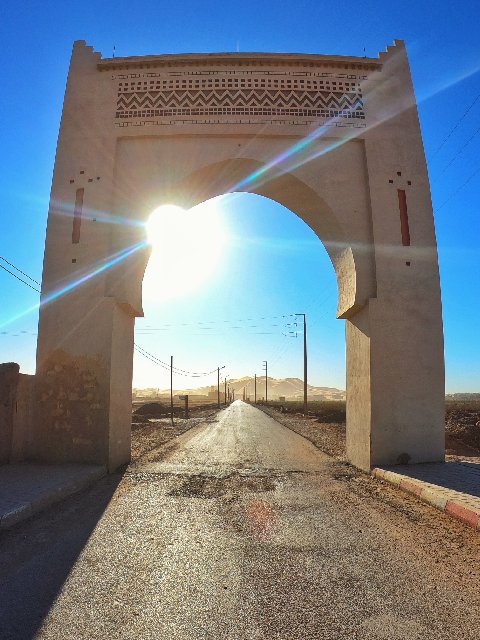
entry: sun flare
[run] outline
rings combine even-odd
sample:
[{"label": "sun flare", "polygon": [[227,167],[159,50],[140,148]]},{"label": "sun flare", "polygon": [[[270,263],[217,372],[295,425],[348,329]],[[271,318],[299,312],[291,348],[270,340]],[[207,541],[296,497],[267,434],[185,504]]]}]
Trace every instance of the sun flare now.
[{"label": "sun flare", "polygon": [[174,205],[164,205],[153,211],[147,223],[147,233],[152,252],[144,279],[143,288],[145,299],[164,300],[183,296],[196,290],[206,281],[213,276],[219,262],[226,240],[226,235],[219,206],[220,198],[214,198],[187,210]]}]

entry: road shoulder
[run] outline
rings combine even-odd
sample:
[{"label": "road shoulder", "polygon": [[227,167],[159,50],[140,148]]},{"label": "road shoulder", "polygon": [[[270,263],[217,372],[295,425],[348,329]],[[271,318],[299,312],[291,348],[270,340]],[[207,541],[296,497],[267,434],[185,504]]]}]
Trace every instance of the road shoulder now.
[{"label": "road shoulder", "polygon": [[[476,458],[469,462],[458,459],[449,459],[445,462],[380,468],[374,468],[371,473],[372,477],[384,483],[388,483],[399,490],[417,498],[449,516],[475,529],[480,532],[480,465]],[[344,443],[344,426],[336,424],[319,423],[315,418],[284,414],[271,407],[259,406],[260,409],[285,426],[306,438],[322,451],[333,458],[346,462]]]},{"label": "road shoulder", "polygon": [[[443,463],[430,463],[422,465],[412,465],[408,467],[396,468],[394,472],[391,468],[375,468],[371,471],[373,477],[397,487],[403,491],[413,495],[437,509],[477,530],[480,530],[480,466],[467,463],[445,462]],[[464,488],[462,492],[451,487]]]}]

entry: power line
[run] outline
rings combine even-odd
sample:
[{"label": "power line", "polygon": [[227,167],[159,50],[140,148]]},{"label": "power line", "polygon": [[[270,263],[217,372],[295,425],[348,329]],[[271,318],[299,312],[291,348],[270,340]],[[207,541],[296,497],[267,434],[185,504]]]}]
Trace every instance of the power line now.
[{"label": "power line", "polygon": [[[196,330],[186,333],[186,335],[199,336],[206,337],[221,336],[225,336],[228,332],[223,329],[218,330],[212,328],[212,331],[203,331],[197,332]],[[251,331],[247,330],[241,331],[242,335],[276,335],[282,329],[280,328],[276,331]],[[138,336],[154,335],[158,335],[157,331],[162,331],[157,329],[158,330],[139,329],[134,333]],[[269,329],[268,325],[265,329]],[[242,327],[237,329],[243,329]],[[232,329],[231,327],[227,329]],[[259,327],[260,330],[262,327]]]},{"label": "power line", "polygon": [[0,264],[0,268],[2,268],[2,269],[10,274],[18,280],[33,290],[41,294],[40,290],[33,286],[5,267],[4,265]]},{"label": "power line", "polygon": [[480,127],[478,127],[470,137],[457,152],[443,169],[439,175],[443,175],[446,171],[453,163],[456,159],[464,150],[470,143],[480,131]]},{"label": "power line", "polygon": [[[170,364],[168,365],[151,354],[142,350],[135,343],[134,347],[140,354],[153,363],[159,366],[165,370],[170,372],[172,370]],[[189,376],[188,374],[181,372],[175,368],[172,369],[178,375],[186,377],[199,377],[197,376]]]},{"label": "power line", "polygon": [[480,98],[480,92],[473,101],[460,118],[452,128],[445,138],[444,138],[439,146],[433,154],[432,159],[436,156],[455,131],[471,110],[476,103]]},{"label": "power line", "polygon": [[[265,320],[279,320],[293,317],[295,314],[286,314],[279,316],[266,316],[258,318],[227,319],[223,320],[200,321],[183,323],[165,323],[155,327],[147,326],[138,330],[144,331],[142,330],[158,331],[167,330],[167,328],[177,327],[219,324],[253,322],[259,322]],[[253,325],[248,328],[257,328]],[[271,326],[279,326],[277,325],[268,325]],[[228,327],[231,328],[238,328],[236,327]],[[204,327],[208,329],[210,327]]]},{"label": "power line", "polygon": [[140,349],[136,344],[134,344],[134,348],[142,355],[149,360],[167,370],[170,370],[170,367],[168,365],[166,366],[160,361],[159,361],[154,357],[149,355],[141,350]]},{"label": "power line", "polygon": [[[170,372],[171,366],[154,355],[149,352],[145,350],[135,343],[134,342],[134,347],[140,354],[145,356],[148,359],[157,364]],[[183,375],[183,373],[175,369],[176,373]]]},{"label": "power line", "polygon": [[[138,345],[139,344],[134,343],[135,349],[147,358],[166,369],[168,370],[172,369],[170,365],[162,361],[158,358]],[[216,372],[217,368],[207,372],[194,372],[187,370],[181,369],[176,367],[172,367],[176,374],[182,375],[186,377],[201,377],[210,375]]]},{"label": "power line", "polygon": [[480,171],[480,166],[453,192],[452,192],[450,196],[437,208],[434,210],[438,213],[448,202],[454,198],[454,196],[466,186]]},{"label": "power line", "polygon": [[212,374],[217,370],[215,369],[211,370],[213,371],[205,372],[193,372],[186,370],[180,369],[176,369],[176,371],[184,373],[185,375],[189,375],[193,377],[200,377],[207,376]]},{"label": "power line", "polygon": [[[294,314],[287,314],[279,316],[264,316],[257,319],[252,318],[227,320],[204,321],[200,321],[196,323],[183,323],[175,326],[193,326],[216,323],[243,322],[256,322],[268,319],[284,319],[294,317]],[[170,370],[170,366],[158,358],[135,343],[134,346],[137,351],[146,358],[166,370]],[[217,369],[206,372],[194,372],[175,367],[174,370],[176,374],[188,377],[200,377],[212,375]],[[33,290],[40,293],[41,291],[24,280],[1,264],[0,267],[21,282]],[[1,256],[0,257],[5,262],[24,275],[34,283],[41,284]],[[258,335],[273,335],[273,332],[249,332]],[[165,323],[164,327],[170,327],[175,325]],[[247,328],[258,328],[255,324]],[[277,327],[280,325],[268,325],[272,327]],[[158,329],[150,328],[150,330],[162,330]]]},{"label": "power line", "polygon": [[22,335],[31,336],[36,336],[38,332],[34,331],[27,331],[24,329],[20,330],[22,331],[0,331],[0,336],[18,336]]},{"label": "power line", "polygon": [[10,266],[36,284],[40,286],[42,284],[31,277],[12,263],[2,256],[0,256],[1,261],[2,260]]}]

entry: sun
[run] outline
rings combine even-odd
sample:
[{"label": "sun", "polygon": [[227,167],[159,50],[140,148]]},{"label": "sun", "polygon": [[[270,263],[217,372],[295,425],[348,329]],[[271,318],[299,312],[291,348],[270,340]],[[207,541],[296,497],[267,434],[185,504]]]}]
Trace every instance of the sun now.
[{"label": "sun", "polygon": [[143,284],[143,291],[146,299],[157,300],[165,300],[186,295],[196,290],[213,276],[218,265],[226,242],[226,234],[220,209],[221,196],[200,204],[188,210],[174,205],[164,205],[153,211],[147,223],[147,234],[152,250]]}]

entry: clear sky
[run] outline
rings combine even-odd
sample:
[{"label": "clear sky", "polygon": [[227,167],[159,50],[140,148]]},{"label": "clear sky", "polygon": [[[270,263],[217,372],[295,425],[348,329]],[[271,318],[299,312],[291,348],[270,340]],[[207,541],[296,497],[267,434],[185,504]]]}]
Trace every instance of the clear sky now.
[{"label": "clear sky", "polygon": [[[440,260],[446,355],[447,391],[480,391],[480,342],[478,338],[480,310],[480,217],[479,207],[480,175],[480,48],[478,34],[480,11],[478,0],[464,2],[412,0],[327,3],[318,1],[256,1],[113,2],[3,1],[0,5],[1,94],[0,107],[0,254],[40,282],[47,210],[60,116],[72,42],[82,38],[108,58],[115,48],[116,56],[188,52],[251,51],[323,53],[374,57],[397,37],[406,41],[416,94],[431,184]],[[228,376],[261,374],[262,360],[269,360],[269,374],[275,377],[302,377],[302,339],[287,337],[293,313],[307,312],[309,325],[310,382],[324,386],[345,387],[344,323],[335,319],[336,287],[333,270],[321,244],[304,223],[279,205],[255,195],[226,198],[217,203],[218,225],[223,231],[221,248],[208,278],[188,292],[188,281],[161,300],[151,266],[145,280],[145,318],[137,321],[136,343],[166,362],[172,354],[178,367],[203,372],[225,363]],[[13,323],[8,321],[38,303],[38,294],[0,269],[0,362],[17,361],[24,372],[33,372],[38,314],[34,309]],[[136,353],[134,385],[167,387],[168,373]],[[197,386],[200,380],[177,377],[175,387]]]}]

